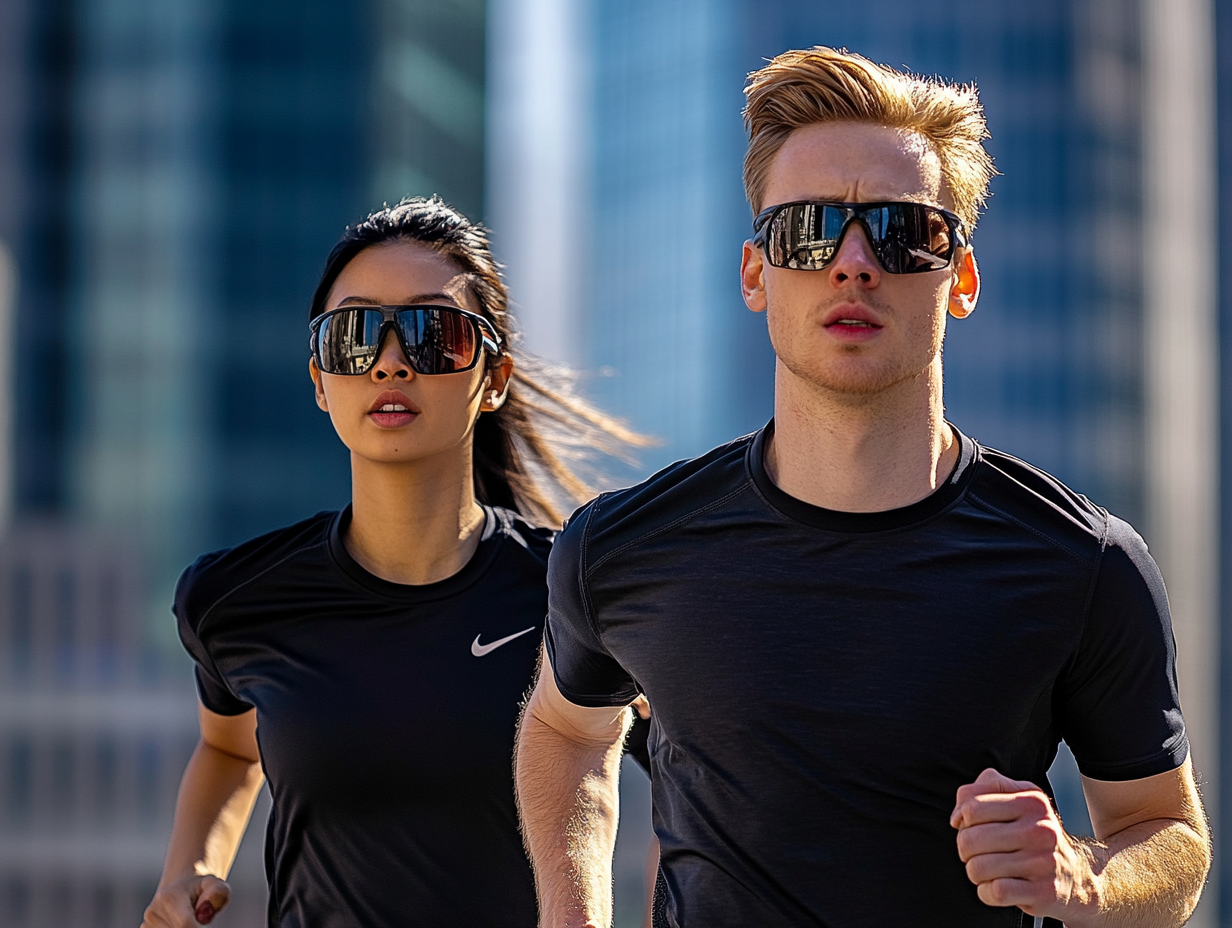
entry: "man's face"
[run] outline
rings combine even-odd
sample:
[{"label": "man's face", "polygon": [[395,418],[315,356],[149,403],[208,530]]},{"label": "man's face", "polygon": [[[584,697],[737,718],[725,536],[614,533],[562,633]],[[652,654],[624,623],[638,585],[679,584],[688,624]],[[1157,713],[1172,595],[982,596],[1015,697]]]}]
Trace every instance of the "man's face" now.
[{"label": "man's face", "polygon": [[[759,249],[746,242],[741,276],[746,303],[754,311],[767,311],[771,341],[779,361],[791,375],[827,392],[860,395],[879,393],[922,374],[940,356],[947,308],[954,302],[959,313],[970,312],[978,292],[978,275],[970,250],[960,249],[948,269],[912,274],[889,274],[879,265],[863,227],[852,222],[832,263],[820,271],[795,270],[770,266]],[[863,123],[841,122],[812,125],[793,131],[776,156],[768,176],[763,207],[799,200],[821,200],[841,202],[915,201],[953,209],[942,183],[939,158],[920,135]]]}]

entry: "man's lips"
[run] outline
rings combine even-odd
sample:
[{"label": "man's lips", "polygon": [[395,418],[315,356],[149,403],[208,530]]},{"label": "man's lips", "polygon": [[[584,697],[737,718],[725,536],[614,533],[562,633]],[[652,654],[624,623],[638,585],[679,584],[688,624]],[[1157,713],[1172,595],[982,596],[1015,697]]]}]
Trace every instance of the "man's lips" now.
[{"label": "man's lips", "polygon": [[367,414],[370,420],[379,426],[389,428],[395,428],[408,424],[416,418],[420,412],[405,395],[395,391],[385,391],[374,400]]},{"label": "man's lips", "polygon": [[857,304],[848,304],[834,308],[825,315],[822,323],[828,334],[843,342],[864,342],[876,337],[883,327],[874,314],[864,307]]}]

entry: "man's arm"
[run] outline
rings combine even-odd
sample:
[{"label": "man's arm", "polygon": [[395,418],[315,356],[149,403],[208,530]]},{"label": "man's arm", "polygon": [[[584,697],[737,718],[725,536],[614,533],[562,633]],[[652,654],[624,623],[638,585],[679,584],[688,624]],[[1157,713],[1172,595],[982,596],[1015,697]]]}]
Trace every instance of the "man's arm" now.
[{"label": "man's arm", "polygon": [[516,791],[524,839],[534,867],[542,928],[609,928],[612,920],[612,861],[617,827],[619,762],[631,714],[628,708],[584,708],[571,703],[559,692],[546,653],[542,654],[537,682],[520,721],[515,760]]},{"label": "man's arm", "polygon": [[1017,905],[1030,915],[1058,918],[1070,928],[1170,928],[1183,925],[1197,905],[1211,862],[1209,833],[1189,760],[1176,770],[1142,779],[1118,782],[1082,778],[1096,841],[1075,840],[1065,832],[1046,795],[1033,784],[1006,778],[994,770],[985,770],[974,783],[960,787],[951,823],[958,831],[958,851],[982,901],[993,906]]}]

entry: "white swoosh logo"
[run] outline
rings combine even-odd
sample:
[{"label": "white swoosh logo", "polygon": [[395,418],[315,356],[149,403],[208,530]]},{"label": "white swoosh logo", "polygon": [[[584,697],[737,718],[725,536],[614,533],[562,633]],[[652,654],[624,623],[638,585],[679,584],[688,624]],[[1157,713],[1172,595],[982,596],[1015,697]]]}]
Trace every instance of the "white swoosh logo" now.
[{"label": "white swoosh logo", "polygon": [[495,641],[485,645],[480,645],[480,635],[477,635],[471,646],[471,652],[476,657],[483,657],[496,649],[521,636],[535,630],[536,625],[526,629]]}]

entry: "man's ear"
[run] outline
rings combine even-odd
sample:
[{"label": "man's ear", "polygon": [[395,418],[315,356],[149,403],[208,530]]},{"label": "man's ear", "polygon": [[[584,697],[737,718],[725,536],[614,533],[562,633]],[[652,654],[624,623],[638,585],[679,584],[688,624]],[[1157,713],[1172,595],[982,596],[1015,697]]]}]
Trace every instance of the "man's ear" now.
[{"label": "man's ear", "polygon": [[953,281],[949,296],[948,312],[956,319],[961,319],[970,315],[976,308],[981,286],[979,269],[971,247],[963,247],[956,253],[953,274]]},{"label": "man's ear", "polygon": [[514,370],[514,359],[510,353],[502,353],[498,364],[489,368],[486,376],[481,403],[480,412],[493,412],[500,408],[506,401]]},{"label": "man's ear", "polygon": [[764,312],[767,307],[767,300],[764,281],[764,257],[762,251],[750,241],[744,241],[741,268],[741,284],[744,301],[750,310],[756,312]]},{"label": "man's ear", "polygon": [[314,385],[316,403],[321,410],[328,412],[328,408],[326,396],[323,387],[322,377],[315,358],[310,358],[309,365],[309,372]]}]

